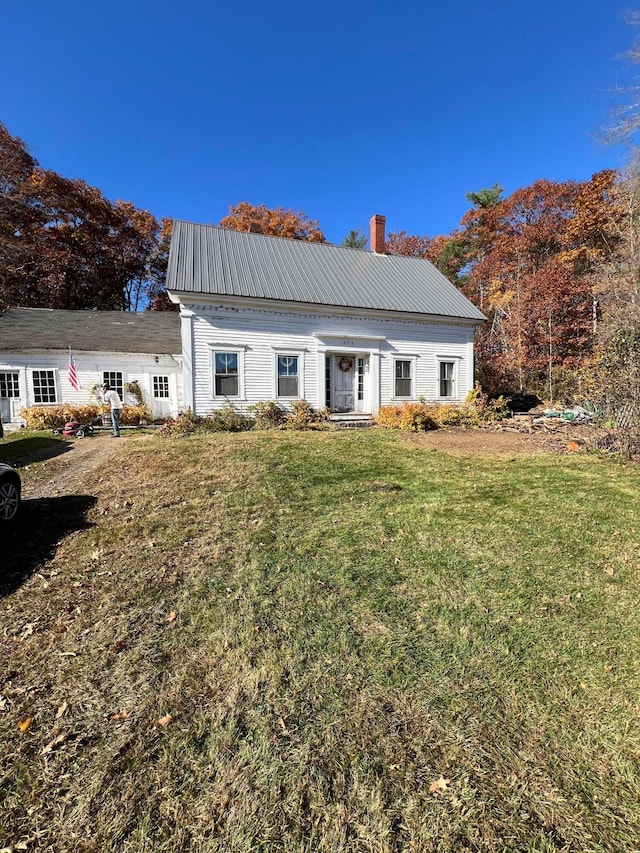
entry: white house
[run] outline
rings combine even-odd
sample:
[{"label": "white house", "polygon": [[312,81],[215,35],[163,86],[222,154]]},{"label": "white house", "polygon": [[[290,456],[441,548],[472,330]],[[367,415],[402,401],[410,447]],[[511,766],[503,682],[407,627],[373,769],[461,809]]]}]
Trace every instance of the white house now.
[{"label": "white house", "polygon": [[[0,413],[5,424],[21,424],[20,410],[27,407],[67,404],[83,405],[91,402],[91,389],[106,381],[118,390],[124,402],[135,403],[135,399],[126,393],[125,385],[136,380],[155,418],[175,415],[182,407],[182,378],[180,320],[175,312],[128,313],[113,311],[88,311],[23,308],[11,308],[0,317]],[[73,387],[69,373],[70,352],[75,364],[77,389]]]},{"label": "white house", "polygon": [[385,218],[376,214],[371,220],[371,252],[174,221],[166,287],[171,300],[180,305],[185,406],[202,415],[231,402],[240,411],[259,401],[275,400],[285,406],[302,397],[317,408],[327,406],[332,412],[375,416],[380,406],[423,398],[430,401],[461,403],[474,383],[473,339],[475,327],[485,319],[483,314],[427,260],[385,254]]}]

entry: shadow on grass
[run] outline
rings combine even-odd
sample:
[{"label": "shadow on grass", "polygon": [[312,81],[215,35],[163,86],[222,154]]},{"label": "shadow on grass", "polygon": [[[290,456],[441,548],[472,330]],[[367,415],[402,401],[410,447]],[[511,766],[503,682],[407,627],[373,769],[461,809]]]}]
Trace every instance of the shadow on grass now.
[{"label": "shadow on grass", "polygon": [[97,498],[89,495],[72,495],[60,497],[24,500],[19,513],[14,521],[0,528],[0,598],[14,592],[31,574],[40,563],[53,555],[62,538],[73,532],[94,526],[86,520],[87,511],[97,503]]},{"label": "shadow on grass", "polygon": [[39,436],[30,436],[23,438],[19,438],[3,442],[0,446],[0,461],[12,465],[17,468],[34,462],[52,458],[70,450],[73,444],[64,440]]}]

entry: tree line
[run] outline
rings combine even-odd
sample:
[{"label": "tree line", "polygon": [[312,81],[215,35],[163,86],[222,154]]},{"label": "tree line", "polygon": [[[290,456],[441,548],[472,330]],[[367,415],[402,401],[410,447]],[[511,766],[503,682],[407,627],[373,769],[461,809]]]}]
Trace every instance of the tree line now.
[{"label": "tree line", "polygon": [[137,310],[142,304],[163,304],[164,278],[168,248],[169,220],[158,223],[153,215],[126,201],[111,202],[96,188],[81,180],[68,179],[39,165],[22,140],[14,136],[0,122],[0,310],[15,306],[75,309],[81,308],[123,310]]},{"label": "tree line", "polygon": [[[640,324],[640,180],[635,162],[624,175],[607,169],[583,181],[554,182],[542,179],[505,197],[499,184],[467,194],[469,208],[452,234],[435,236],[389,233],[387,251],[431,260],[488,317],[476,337],[477,372],[484,389],[490,393],[533,392],[554,399],[577,389],[588,393],[593,364],[602,364],[605,351],[621,333],[629,346],[629,330]],[[165,287],[171,219],[160,220],[127,201],[111,201],[84,181],[65,178],[38,165],[23,142],[0,123],[0,311],[12,306],[110,310],[170,309]],[[218,226],[316,242],[327,242],[317,222],[303,213],[240,202],[221,219]],[[358,249],[366,248],[366,235],[352,229],[340,245]]]},{"label": "tree line", "polygon": [[428,258],[484,312],[488,321],[479,329],[476,339],[479,378],[486,389],[494,393],[511,390],[542,393],[547,397],[560,396],[581,381],[581,371],[592,362],[600,346],[614,334],[623,316],[628,319],[638,297],[638,279],[632,258],[638,209],[634,209],[637,182],[634,169],[624,176],[607,169],[584,181],[555,182],[542,179],[505,197],[499,184],[467,195],[470,207],[452,234],[433,237],[401,233],[389,235],[390,252]]}]

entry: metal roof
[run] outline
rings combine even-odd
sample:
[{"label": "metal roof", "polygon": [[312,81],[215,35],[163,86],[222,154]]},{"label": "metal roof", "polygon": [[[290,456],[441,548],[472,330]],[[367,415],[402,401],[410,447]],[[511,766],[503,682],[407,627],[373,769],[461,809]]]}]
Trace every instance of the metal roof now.
[{"label": "metal roof", "polygon": [[177,354],[181,352],[180,318],[177,312],[130,312],[46,309],[17,307],[7,310],[0,318],[0,351],[11,352],[40,349],[66,349],[70,347],[75,351]]},{"label": "metal roof", "polygon": [[170,292],[257,298],[333,306],[414,313],[480,321],[487,318],[428,260],[401,256],[387,255],[247,232],[241,232],[174,220],[166,287]]}]

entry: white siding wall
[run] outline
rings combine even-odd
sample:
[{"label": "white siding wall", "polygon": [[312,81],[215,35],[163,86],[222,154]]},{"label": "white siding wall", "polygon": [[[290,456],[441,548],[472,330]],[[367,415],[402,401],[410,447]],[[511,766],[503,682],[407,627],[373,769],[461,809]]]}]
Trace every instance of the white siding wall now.
[{"label": "white siding wall", "polygon": [[[19,397],[2,401],[4,417],[8,423],[23,423],[19,413],[22,408],[40,404],[34,402],[33,383],[33,370],[54,370],[57,400],[55,405],[66,404],[84,405],[92,402],[91,389],[96,383],[102,384],[103,371],[122,371],[124,383],[138,381],[146,403],[153,409],[157,407],[153,398],[153,375],[169,376],[170,398],[166,407],[171,410],[166,414],[176,414],[183,408],[182,379],[181,364],[168,354],[155,356],[150,354],[122,354],[74,352],[79,389],[73,390],[68,378],[68,352],[41,351],[10,354],[0,352],[0,373],[19,373]],[[126,394],[125,403],[135,403],[135,399]],[[8,408],[10,417],[6,417]]]},{"label": "white siding wall", "polygon": [[[240,398],[231,401],[238,410],[244,411],[253,403],[275,399],[275,353],[280,349],[302,353],[304,369],[304,397],[314,406],[324,403],[324,351],[356,353],[362,351],[380,359],[379,395],[373,389],[372,398],[385,405],[393,402],[393,357],[411,357],[415,366],[414,398],[423,397],[431,402],[438,399],[438,358],[451,359],[456,365],[455,402],[462,402],[473,383],[473,326],[441,322],[424,322],[322,313],[304,313],[292,310],[268,310],[187,305],[183,313],[183,323],[190,325],[193,350],[193,377],[189,376],[185,358],[185,381],[193,381],[193,409],[196,414],[205,414],[224,405],[225,399],[214,398],[213,385],[212,353],[217,347],[238,348],[244,360],[244,392]],[[342,346],[341,338],[349,343]]]}]

